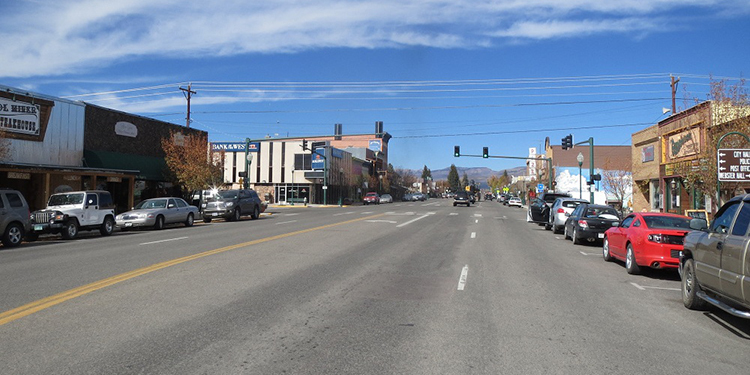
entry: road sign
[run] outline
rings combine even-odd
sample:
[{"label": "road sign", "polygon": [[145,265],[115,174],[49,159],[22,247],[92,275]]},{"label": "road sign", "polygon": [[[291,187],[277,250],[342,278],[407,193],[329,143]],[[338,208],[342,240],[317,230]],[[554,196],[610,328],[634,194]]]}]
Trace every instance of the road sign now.
[{"label": "road sign", "polygon": [[719,181],[730,182],[745,182],[750,181],[750,149],[719,149],[717,157],[717,168]]},{"label": "road sign", "polygon": [[537,187],[537,191],[538,193],[542,193],[544,190],[544,185],[542,184],[538,184]]}]

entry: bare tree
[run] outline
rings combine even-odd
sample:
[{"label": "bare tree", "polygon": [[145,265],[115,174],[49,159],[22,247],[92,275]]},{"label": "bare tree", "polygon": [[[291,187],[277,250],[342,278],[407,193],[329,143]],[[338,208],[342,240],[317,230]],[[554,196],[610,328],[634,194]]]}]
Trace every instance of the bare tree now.
[{"label": "bare tree", "polygon": [[624,214],[624,209],[627,201],[631,199],[633,182],[631,170],[631,159],[626,159],[614,161],[610,159],[606,159],[602,173],[602,186],[605,191],[617,199],[620,203],[619,211],[621,216]]}]

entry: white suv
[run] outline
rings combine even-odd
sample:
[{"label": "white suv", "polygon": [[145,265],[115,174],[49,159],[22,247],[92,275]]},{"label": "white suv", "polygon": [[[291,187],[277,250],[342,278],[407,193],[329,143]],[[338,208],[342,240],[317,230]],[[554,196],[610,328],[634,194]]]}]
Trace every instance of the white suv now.
[{"label": "white suv", "polygon": [[22,194],[16,190],[8,189],[0,189],[0,233],[2,236],[1,240],[5,247],[11,247],[18,246],[22,241],[26,233],[28,233],[30,228],[29,211],[29,206]]},{"label": "white suv", "polygon": [[110,193],[106,191],[79,191],[54,194],[49,197],[47,208],[31,213],[31,231],[27,237],[30,241],[37,239],[39,234],[44,233],[61,234],[64,239],[74,239],[80,230],[99,230],[102,236],[108,236],[113,232],[115,223],[114,205]]}]

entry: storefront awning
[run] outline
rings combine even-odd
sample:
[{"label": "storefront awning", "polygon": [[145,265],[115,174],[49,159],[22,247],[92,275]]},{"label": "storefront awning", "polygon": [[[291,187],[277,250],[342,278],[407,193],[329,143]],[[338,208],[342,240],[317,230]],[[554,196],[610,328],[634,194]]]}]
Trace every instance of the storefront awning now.
[{"label": "storefront awning", "polygon": [[84,154],[85,164],[87,167],[112,169],[133,170],[139,171],[137,178],[140,179],[156,181],[168,181],[166,174],[168,169],[165,160],[162,158],[120,153],[108,151],[100,151],[84,150]]}]

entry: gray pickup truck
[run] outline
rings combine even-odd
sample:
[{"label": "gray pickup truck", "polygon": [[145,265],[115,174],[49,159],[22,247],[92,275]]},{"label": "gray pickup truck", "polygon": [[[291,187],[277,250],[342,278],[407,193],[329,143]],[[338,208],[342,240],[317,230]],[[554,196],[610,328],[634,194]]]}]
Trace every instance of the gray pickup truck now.
[{"label": "gray pickup truck", "polygon": [[692,231],[687,234],[684,240],[684,248],[680,260],[680,268],[683,302],[688,309],[705,309],[707,302],[735,316],[750,319],[750,248],[750,194],[731,198],[716,214],[710,226],[703,219],[693,219],[690,223]]}]

